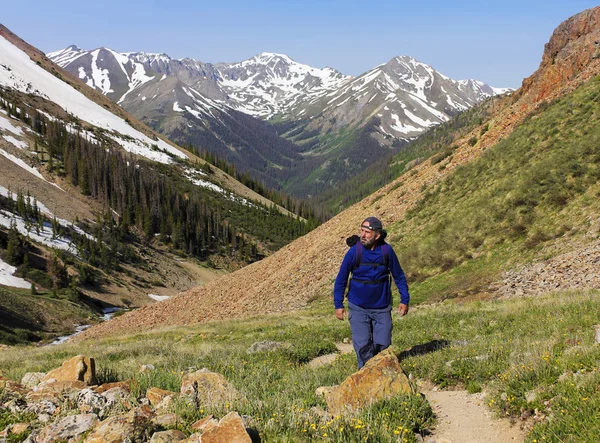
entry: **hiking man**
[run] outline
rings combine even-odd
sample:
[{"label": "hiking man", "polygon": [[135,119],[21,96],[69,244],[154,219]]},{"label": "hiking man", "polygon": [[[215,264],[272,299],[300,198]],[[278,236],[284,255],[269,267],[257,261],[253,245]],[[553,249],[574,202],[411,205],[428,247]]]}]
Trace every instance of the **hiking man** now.
[{"label": "hiking man", "polygon": [[334,297],[335,315],[340,320],[345,319],[344,296],[349,275],[352,274],[347,295],[349,312],[348,317],[352,333],[353,343],[357,357],[359,370],[372,357],[391,345],[392,315],[391,274],[401,296],[398,312],[402,317],[408,313],[410,296],[405,276],[397,257],[391,246],[383,241],[386,234],[379,219],[369,216],[362,222],[359,240],[346,252],[334,285]]}]

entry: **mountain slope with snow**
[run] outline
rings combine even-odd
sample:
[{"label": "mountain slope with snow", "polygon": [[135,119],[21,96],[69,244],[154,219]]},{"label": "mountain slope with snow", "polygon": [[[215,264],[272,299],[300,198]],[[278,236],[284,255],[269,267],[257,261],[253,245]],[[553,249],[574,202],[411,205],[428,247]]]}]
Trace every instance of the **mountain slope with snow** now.
[{"label": "mountain slope with snow", "polygon": [[[211,64],[188,58],[176,60],[165,54],[137,53],[118,53],[104,47],[87,52],[73,46],[48,55],[67,70],[98,90],[174,141],[210,151],[234,163],[239,170],[247,172],[271,186],[280,187],[301,196],[314,195],[349,178],[350,171],[364,170],[371,156],[386,157],[424,132],[489,97],[505,91],[476,80],[455,81],[409,56],[397,57],[355,78],[346,76],[331,68],[320,69],[299,63],[284,54],[263,53],[242,62]],[[260,123],[252,117],[275,123],[276,129]],[[365,143],[371,147],[360,152]],[[280,134],[289,141],[280,140]]]},{"label": "mountain slope with snow", "polygon": [[[88,86],[53,63],[40,52],[0,25],[0,286],[6,286],[7,296],[0,300],[0,311],[5,312],[7,298],[40,293],[79,303],[85,295],[87,305],[140,306],[154,301],[148,294],[167,296],[210,280],[221,274],[258,260],[308,231],[312,225],[256,193],[219,169],[161,137],[95,89]],[[170,76],[171,85],[179,94],[170,112],[176,115],[198,111],[221,118],[209,101]],[[145,76],[136,64],[129,64],[120,72],[127,82],[123,95],[139,89],[155,77]],[[100,60],[116,55],[108,50],[85,55],[73,47],[66,58]],[[93,74],[103,87],[113,89],[111,85],[99,70]],[[272,229],[267,230],[256,221],[268,219]]]}]

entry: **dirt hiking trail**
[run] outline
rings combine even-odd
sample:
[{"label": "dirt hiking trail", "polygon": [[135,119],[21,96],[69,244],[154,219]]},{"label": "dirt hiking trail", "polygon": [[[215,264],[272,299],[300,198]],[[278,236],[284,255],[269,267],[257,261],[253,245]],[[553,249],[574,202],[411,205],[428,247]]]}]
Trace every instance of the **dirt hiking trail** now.
[{"label": "dirt hiking trail", "polygon": [[525,439],[526,432],[515,425],[511,425],[508,419],[494,419],[492,412],[486,407],[483,394],[470,394],[465,391],[440,391],[431,386],[422,386],[418,390],[423,393],[431,406],[437,418],[437,424],[430,435],[423,440],[427,443],[522,443]]},{"label": "dirt hiking trail", "polygon": [[[437,418],[437,424],[430,435],[424,438],[424,443],[523,443],[527,432],[510,423],[508,419],[496,419],[491,411],[486,407],[483,394],[470,394],[464,390],[454,391],[442,391],[430,382],[418,382],[418,391],[423,394],[431,406]],[[315,358],[308,365],[313,368],[333,363],[342,354],[353,352],[352,344],[336,343],[339,353],[332,353]]]}]

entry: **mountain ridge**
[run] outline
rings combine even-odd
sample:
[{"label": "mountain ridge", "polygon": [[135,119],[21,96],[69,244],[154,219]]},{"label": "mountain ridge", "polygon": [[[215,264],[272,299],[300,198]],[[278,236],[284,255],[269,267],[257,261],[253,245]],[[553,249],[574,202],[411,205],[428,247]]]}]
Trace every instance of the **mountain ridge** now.
[{"label": "mountain ridge", "polygon": [[[183,145],[191,144],[198,149],[205,149],[235,164],[237,168],[273,186],[302,197],[313,196],[323,189],[331,188],[368,166],[369,157],[387,157],[427,129],[449,119],[453,115],[494,94],[504,92],[474,80],[453,80],[411,57],[397,57],[356,78],[346,76],[331,68],[315,68],[296,62],[285,54],[261,53],[243,62],[211,64],[188,58],[176,60],[162,54],[118,53],[106,48],[85,51],[72,47],[48,55],[89,85],[97,88],[157,130]],[[274,157],[258,141],[268,135],[279,151],[288,153],[291,164]],[[177,78],[181,83],[172,84],[171,78]],[[371,145],[369,149],[360,149],[366,143]],[[254,131],[261,131],[260,137],[254,136]],[[251,120],[258,116],[261,123]]]}]

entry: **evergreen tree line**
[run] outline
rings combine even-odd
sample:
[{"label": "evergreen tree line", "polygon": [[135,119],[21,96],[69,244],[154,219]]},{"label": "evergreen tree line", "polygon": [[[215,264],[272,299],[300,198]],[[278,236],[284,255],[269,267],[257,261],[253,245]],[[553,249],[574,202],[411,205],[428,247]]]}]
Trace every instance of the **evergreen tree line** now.
[{"label": "evergreen tree line", "polygon": [[[291,212],[309,221],[310,225],[315,227],[332,217],[330,211],[325,208],[314,205],[304,199],[294,197],[282,191],[267,187],[264,182],[255,179],[247,172],[239,172],[234,164],[205,149],[198,149],[189,144],[187,149],[194,153],[209,163],[225,172],[255,192]],[[212,172],[210,168],[206,166],[202,168],[204,172]]]},{"label": "evergreen tree line", "polygon": [[[102,131],[95,131],[96,140],[86,138],[80,133],[69,132],[61,120],[50,120],[36,111],[21,104],[9,103],[6,98],[0,101],[3,107],[20,108],[20,114],[25,115],[37,135],[36,146],[41,152],[38,157],[54,172],[68,178],[82,193],[104,203],[106,210],[101,230],[110,234],[110,244],[121,242],[129,237],[132,226],[146,242],[157,237],[174,248],[206,260],[211,254],[227,254],[234,258],[250,262],[261,258],[256,240],[273,251],[316,226],[316,222],[306,223],[292,216],[285,216],[275,209],[253,203],[245,204],[192,184],[183,178],[178,165],[163,165],[140,159],[116,149],[116,143],[102,135]],[[112,210],[118,215],[113,222]]]}]

